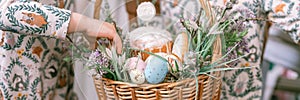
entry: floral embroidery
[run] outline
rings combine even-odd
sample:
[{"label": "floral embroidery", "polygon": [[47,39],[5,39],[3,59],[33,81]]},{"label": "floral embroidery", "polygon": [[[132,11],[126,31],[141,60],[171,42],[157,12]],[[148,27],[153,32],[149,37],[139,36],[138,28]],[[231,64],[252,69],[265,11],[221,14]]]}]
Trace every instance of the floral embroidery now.
[{"label": "floral embroidery", "polygon": [[22,58],[22,54],[24,53],[24,49],[21,49],[17,50],[18,57],[21,58]]}]

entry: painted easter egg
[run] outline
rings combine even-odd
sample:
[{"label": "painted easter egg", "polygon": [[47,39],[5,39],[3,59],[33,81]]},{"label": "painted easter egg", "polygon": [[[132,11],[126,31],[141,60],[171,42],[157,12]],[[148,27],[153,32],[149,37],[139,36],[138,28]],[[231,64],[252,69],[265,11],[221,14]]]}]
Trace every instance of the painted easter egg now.
[{"label": "painted easter egg", "polygon": [[[168,70],[173,73],[177,72],[181,70],[182,70],[182,61],[177,55],[173,54],[159,53],[154,53],[157,55],[163,58],[168,61],[167,65],[168,63]],[[145,61],[148,62],[148,59]]]},{"label": "painted easter egg", "polygon": [[162,82],[165,78],[168,72],[168,65],[167,61],[162,59],[155,56],[151,56],[147,58],[147,63],[146,61],[147,65],[145,71],[145,75],[147,82],[151,83],[152,84],[156,84]]},{"label": "painted easter egg", "polygon": [[146,67],[146,63],[140,58],[136,57],[132,57],[132,58],[127,59],[125,64],[125,68],[129,69],[127,70],[132,70],[136,69],[141,72],[145,72],[144,71]]},{"label": "painted easter egg", "polygon": [[129,75],[132,82],[133,83],[137,84],[141,84],[145,82],[145,76],[143,72],[144,71],[140,71],[136,69],[134,70],[129,71]]}]

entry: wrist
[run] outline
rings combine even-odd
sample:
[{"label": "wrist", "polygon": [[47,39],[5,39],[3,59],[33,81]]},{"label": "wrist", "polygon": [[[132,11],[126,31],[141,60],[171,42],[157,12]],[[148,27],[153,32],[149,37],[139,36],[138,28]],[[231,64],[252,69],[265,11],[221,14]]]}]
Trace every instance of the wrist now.
[{"label": "wrist", "polygon": [[86,17],[85,19],[85,16],[82,15],[74,12],[72,12],[69,25],[68,30],[68,34],[76,32],[86,32],[87,30],[86,26],[84,25]]}]

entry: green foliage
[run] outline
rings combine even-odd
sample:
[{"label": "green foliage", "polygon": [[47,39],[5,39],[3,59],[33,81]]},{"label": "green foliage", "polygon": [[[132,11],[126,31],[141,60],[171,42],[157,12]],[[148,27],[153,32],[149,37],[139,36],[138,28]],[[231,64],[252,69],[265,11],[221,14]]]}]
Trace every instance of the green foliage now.
[{"label": "green foliage", "polygon": [[[199,68],[198,72],[201,73],[209,71],[213,69],[214,67],[219,66],[223,66],[222,62],[225,64],[239,59],[232,59],[232,61],[225,62],[223,61],[222,60],[229,56],[232,51],[236,48],[237,43],[243,40],[247,33],[247,30],[240,32],[232,27],[237,23],[235,20],[231,19],[227,19],[223,21],[219,20],[218,22],[212,23],[212,25],[203,25],[207,23],[209,23],[205,20],[200,20],[201,18],[205,17],[206,13],[205,15],[203,11],[197,25],[197,26],[193,25],[192,22],[181,19],[182,26],[183,25],[186,29],[187,34],[188,33],[190,42],[189,40],[190,51],[194,52],[197,54],[196,61],[197,68]],[[217,36],[219,36],[222,44],[222,57],[217,60],[218,61],[212,62],[211,59],[213,52],[214,46],[212,45],[216,42]],[[224,52],[230,47],[234,47],[230,51]],[[222,12],[226,13],[226,9]],[[227,70],[225,69],[219,69],[222,70]],[[241,21],[243,20],[239,20],[237,21]],[[226,53],[225,55],[223,54]]]}]

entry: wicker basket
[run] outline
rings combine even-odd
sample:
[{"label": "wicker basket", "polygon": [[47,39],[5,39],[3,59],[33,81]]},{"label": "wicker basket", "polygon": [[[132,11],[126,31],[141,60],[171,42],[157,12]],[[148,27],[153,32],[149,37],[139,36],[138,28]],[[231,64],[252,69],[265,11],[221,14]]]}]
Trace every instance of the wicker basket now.
[{"label": "wicker basket", "polygon": [[[100,100],[119,100],[119,99],[123,100],[127,99],[128,100],[158,100],[162,99],[169,100],[188,100],[195,99],[197,95],[197,99],[202,100],[219,100],[220,94],[220,87],[213,91],[214,84],[211,84],[210,77],[209,77],[205,75],[200,75],[198,78],[198,94],[197,94],[196,93],[196,83],[195,79],[187,79],[179,82],[171,83],[163,83],[155,85],[149,84],[145,84],[139,85],[122,82],[116,81],[111,80],[106,78],[98,79],[94,77],[94,81],[98,96]],[[222,84],[218,84],[219,86]]]},{"label": "wicker basket", "polygon": [[[140,85],[123,82],[110,80],[105,78],[99,79],[93,77],[97,93],[100,100],[117,100],[121,99],[122,100],[126,99],[133,100],[144,100],[142,99],[149,100],[158,100],[162,99],[171,100],[189,100],[193,99],[206,100],[219,100],[220,98],[221,84],[221,72],[211,72],[213,73],[209,73],[217,78],[217,79],[204,75],[202,75],[198,76],[198,83],[195,82],[197,81],[193,78],[187,79],[177,82],[172,83],[150,84],[142,84]],[[221,43],[220,36],[217,36],[217,38],[214,44],[214,47],[212,60],[214,61],[221,57],[222,56],[221,49]],[[198,84],[198,88],[197,90],[196,88],[196,84]],[[198,89],[198,93],[197,92]]]},{"label": "wicker basket", "polygon": [[[216,79],[206,75],[202,75],[198,76],[198,83],[195,82],[197,81],[193,78],[186,79],[181,81],[172,83],[150,84],[144,84],[138,85],[125,82],[115,81],[108,79],[104,78],[100,79],[93,77],[94,82],[97,93],[100,100],[154,100],[158,100],[162,99],[169,100],[189,100],[193,99],[202,100],[220,100],[221,86],[221,76],[222,78],[221,72],[213,72],[209,75],[216,77]],[[222,48],[221,40],[220,36],[217,36],[216,40],[213,46],[214,50],[213,49],[213,54],[212,61],[216,61],[217,59],[222,57],[222,52],[221,48]],[[96,0],[95,5],[94,14],[94,18],[99,19],[99,15],[100,7],[102,0]],[[198,89],[196,89],[196,84],[198,84]]]}]

